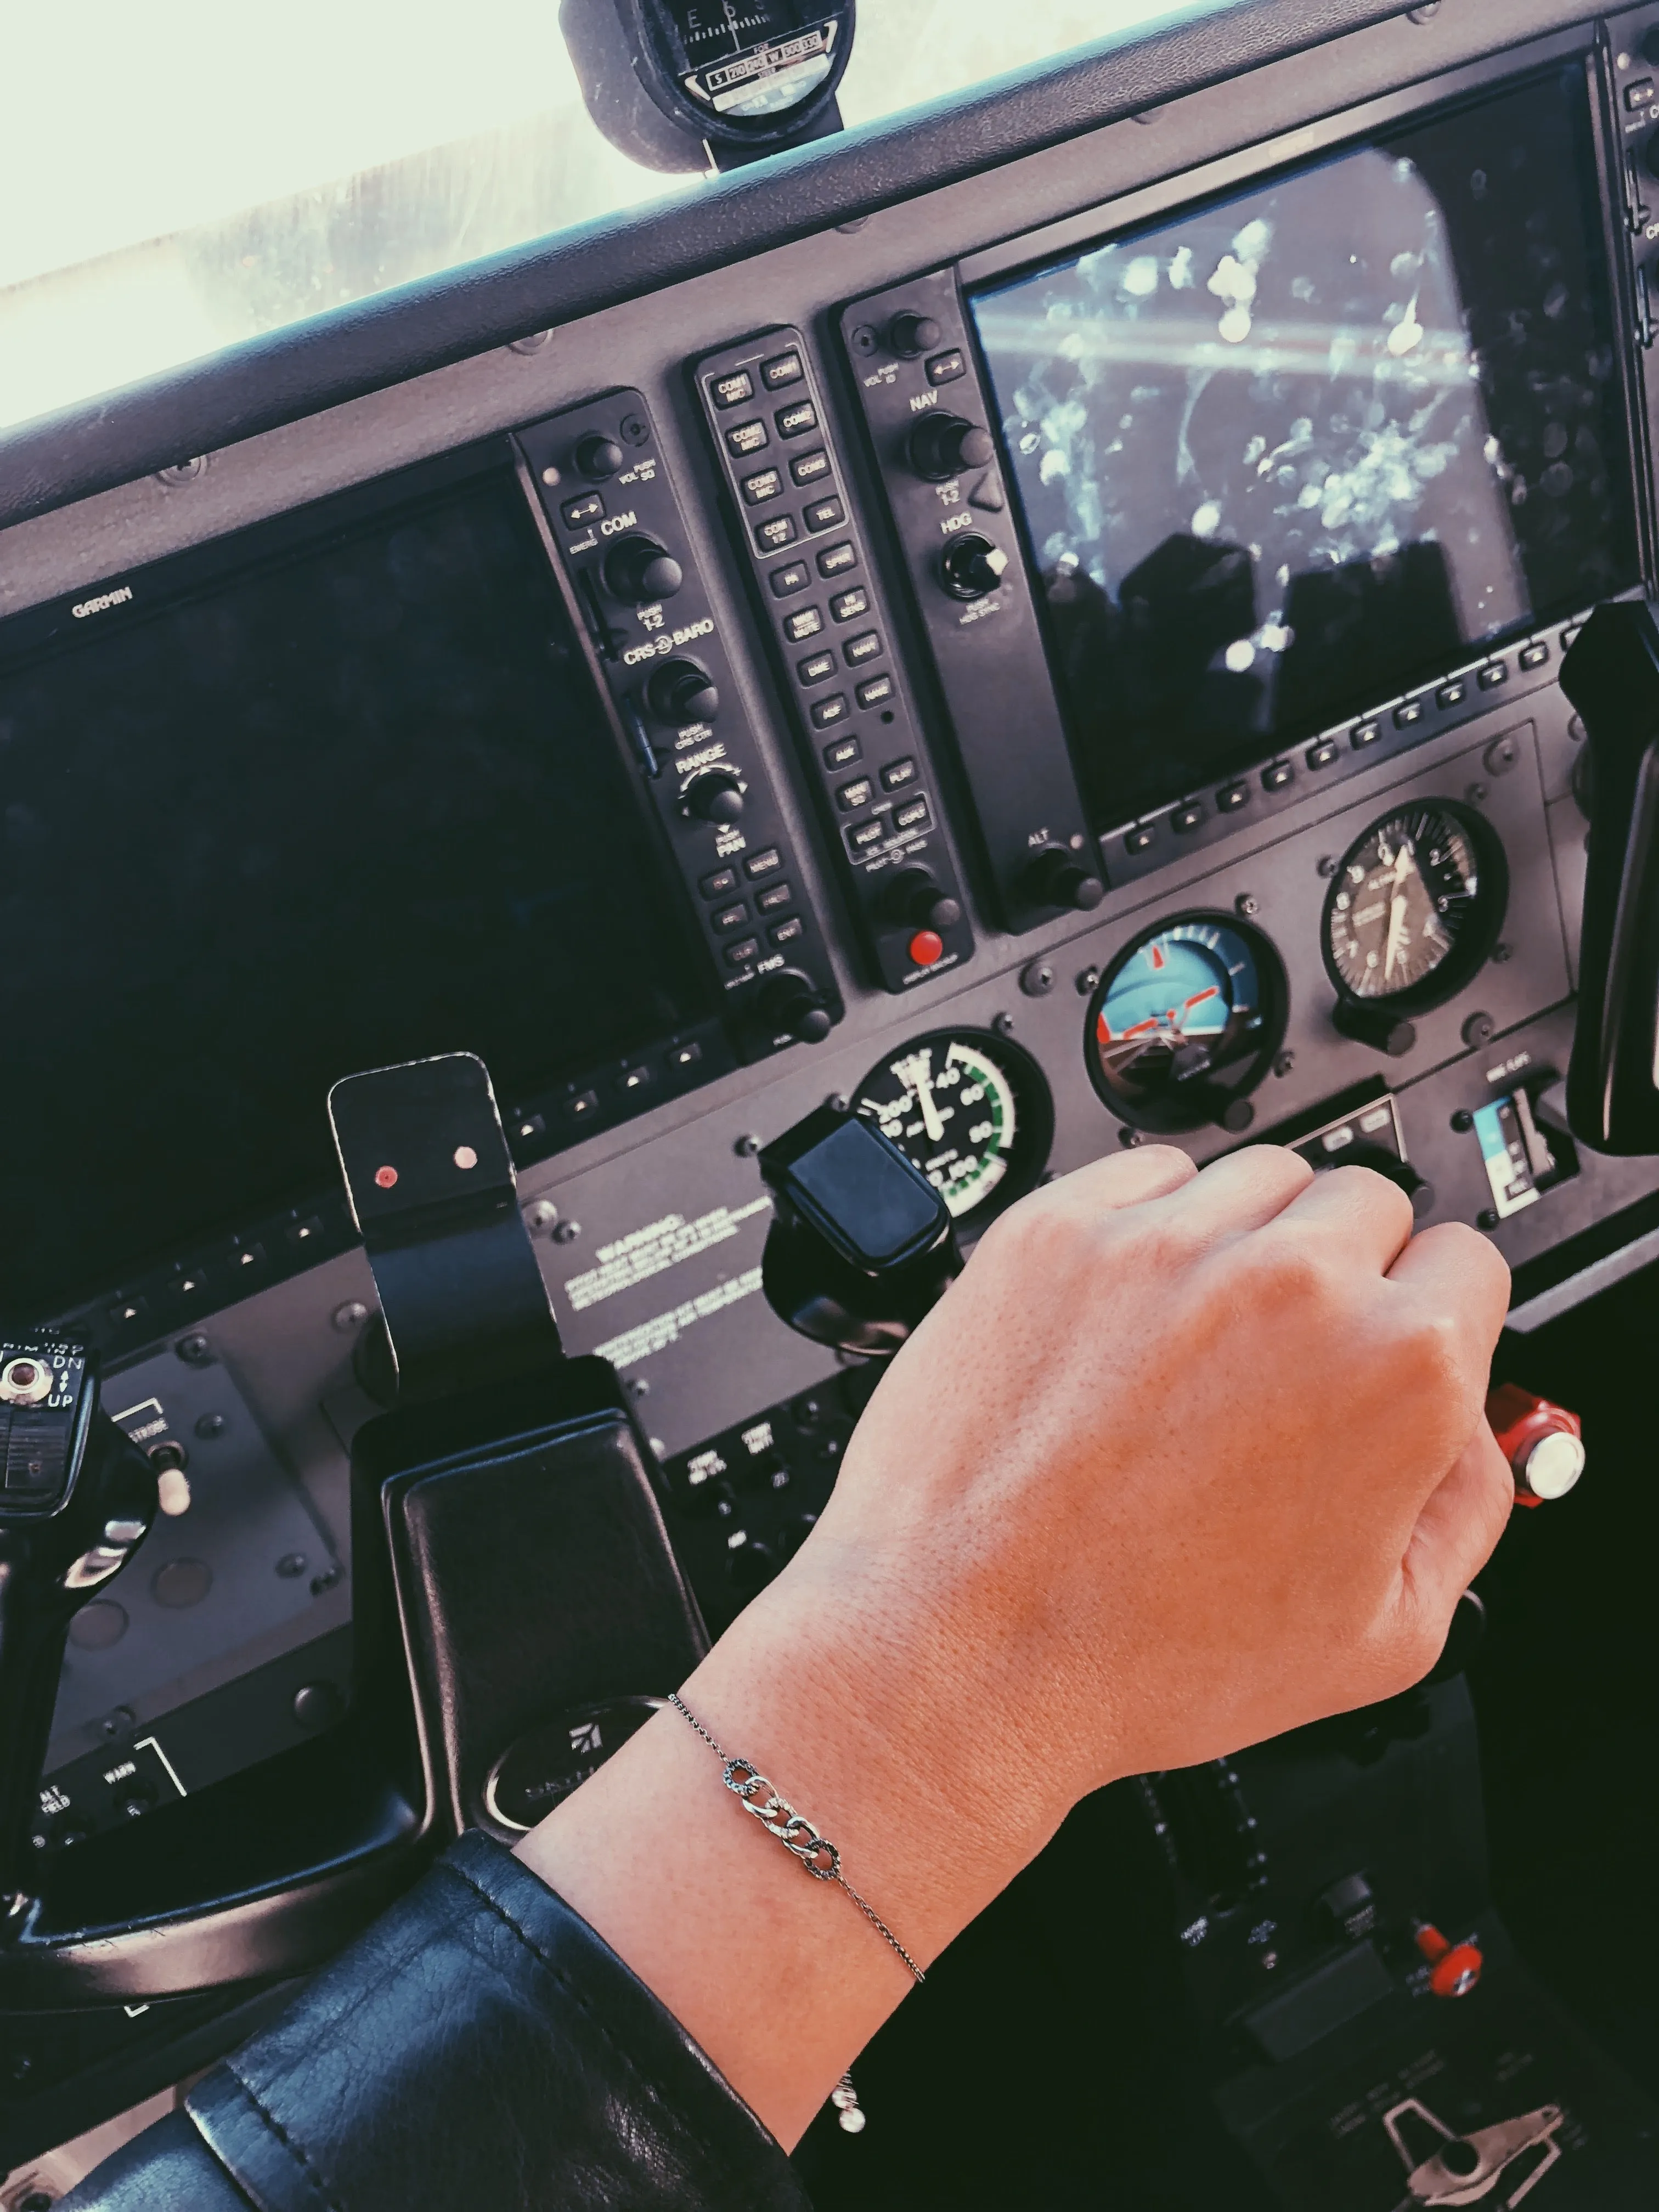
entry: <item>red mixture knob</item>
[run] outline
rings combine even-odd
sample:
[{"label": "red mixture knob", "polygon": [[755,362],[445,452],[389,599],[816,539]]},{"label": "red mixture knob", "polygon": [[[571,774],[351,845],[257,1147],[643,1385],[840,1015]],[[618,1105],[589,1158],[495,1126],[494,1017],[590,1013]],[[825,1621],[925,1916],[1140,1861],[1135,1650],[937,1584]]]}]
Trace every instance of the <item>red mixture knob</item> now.
[{"label": "red mixture knob", "polygon": [[1417,1947],[1430,1966],[1429,1984],[1435,1996],[1444,1998],[1462,1997],[1470,1993],[1479,1983],[1484,1963],[1483,1954],[1474,1942],[1449,1943],[1438,1929],[1427,1923],[1419,1923],[1415,1931]]},{"label": "red mixture knob", "polygon": [[1486,1418],[1514,1474],[1517,1504],[1532,1506],[1563,1497],[1576,1485],[1587,1462],[1579,1416],[1511,1383],[1492,1389],[1486,1400]]}]

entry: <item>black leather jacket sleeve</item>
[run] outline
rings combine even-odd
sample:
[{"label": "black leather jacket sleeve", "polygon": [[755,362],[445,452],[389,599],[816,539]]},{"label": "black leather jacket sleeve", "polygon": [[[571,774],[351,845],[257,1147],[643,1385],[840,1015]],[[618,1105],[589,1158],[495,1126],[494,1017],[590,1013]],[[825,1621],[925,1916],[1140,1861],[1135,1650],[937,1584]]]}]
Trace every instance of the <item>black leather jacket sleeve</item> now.
[{"label": "black leather jacket sleeve", "polygon": [[141,2136],[63,2201],[63,2212],[160,2212],[162,2206],[223,2212],[422,2212],[475,2203],[501,2212],[811,2212],[808,2201],[780,2148],[683,2028],[585,1923],[499,1844],[469,1833],[404,1899],[318,1977],[276,2022],[202,2079],[178,2113]]}]

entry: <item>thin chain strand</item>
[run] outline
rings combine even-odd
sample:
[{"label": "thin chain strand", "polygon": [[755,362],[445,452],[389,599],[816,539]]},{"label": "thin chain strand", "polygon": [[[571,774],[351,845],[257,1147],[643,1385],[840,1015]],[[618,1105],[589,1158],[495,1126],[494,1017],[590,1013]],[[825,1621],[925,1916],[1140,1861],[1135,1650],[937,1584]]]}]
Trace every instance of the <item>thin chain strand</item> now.
[{"label": "thin chain strand", "polygon": [[[813,1831],[816,1842],[831,1853],[833,1866],[826,1872],[817,1871],[800,1849],[786,1840],[786,1846],[819,1879],[831,1879],[843,1890],[908,1968],[918,1984],[924,1983],[927,1977],[883,1919],[840,1870],[839,1852]],[[667,1701],[686,1721],[722,1762],[727,1771],[738,1767],[761,1780],[760,1771],[746,1760],[732,1759],[715,1738],[676,1693],[670,1693]],[[760,1817],[760,1808],[752,1804],[745,1792],[728,1781],[726,1786],[733,1789],[746,1809]],[[773,1802],[785,1811],[792,1822],[799,1820],[793,1808],[775,1796]]]}]

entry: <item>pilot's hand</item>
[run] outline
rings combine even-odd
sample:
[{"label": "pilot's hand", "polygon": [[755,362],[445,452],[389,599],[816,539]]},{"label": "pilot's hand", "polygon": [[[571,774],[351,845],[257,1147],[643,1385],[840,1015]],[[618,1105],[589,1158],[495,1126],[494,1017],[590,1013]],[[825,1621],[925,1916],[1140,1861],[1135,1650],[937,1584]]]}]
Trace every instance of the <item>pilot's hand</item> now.
[{"label": "pilot's hand", "polygon": [[[1292,1153],[1261,1147],[1196,1172],[1179,1151],[1151,1147],[1080,1170],[1013,1207],[982,1239],[965,1272],[885,1374],[849,1445],[830,1505],[805,1545],[684,1685],[684,1699],[728,1751],[751,1760],[842,1850],[844,1870],[924,1966],[1037,1850],[1081,1795],[1121,1775],[1194,1762],[1406,1688],[1434,1663],[1458,1596],[1503,1529],[1514,1484],[1482,1416],[1489,1362],[1507,1304],[1507,1269],[1486,1239],[1455,1225],[1413,1235],[1408,1200],[1365,1169],[1313,1173]],[[901,1962],[842,1896],[810,1880],[720,1787],[719,1764],[676,1714],[659,1714],[520,1848],[660,1995],[776,2132],[791,2142],[909,1980]]]}]

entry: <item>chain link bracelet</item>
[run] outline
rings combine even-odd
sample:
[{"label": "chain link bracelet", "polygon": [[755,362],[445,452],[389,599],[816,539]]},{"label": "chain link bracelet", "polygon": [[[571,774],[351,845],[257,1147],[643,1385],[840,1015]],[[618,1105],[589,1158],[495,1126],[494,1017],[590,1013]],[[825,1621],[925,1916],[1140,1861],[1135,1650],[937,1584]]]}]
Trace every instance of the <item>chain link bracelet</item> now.
[{"label": "chain link bracelet", "polygon": [[676,1692],[666,1699],[723,1762],[723,1782],[750,1813],[790,1851],[814,1880],[835,1882],[843,1890],[901,1960],[920,1985],[926,1976],[882,1918],[842,1874],[839,1850],[781,1796],[752,1762],[728,1755],[709,1730],[693,1714]]}]

